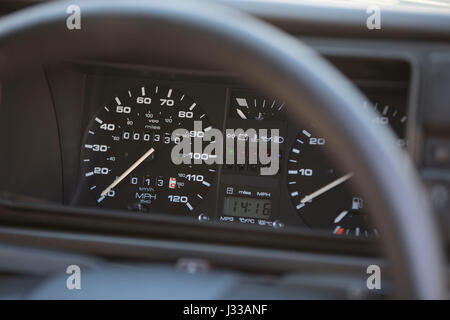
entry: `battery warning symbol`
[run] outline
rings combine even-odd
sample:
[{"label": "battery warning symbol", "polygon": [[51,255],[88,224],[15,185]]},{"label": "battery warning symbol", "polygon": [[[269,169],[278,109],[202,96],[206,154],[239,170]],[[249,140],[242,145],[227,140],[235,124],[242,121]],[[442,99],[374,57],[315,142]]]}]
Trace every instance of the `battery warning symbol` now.
[{"label": "battery warning symbol", "polygon": [[170,177],[169,180],[169,188],[171,189],[175,189],[176,187],[176,178],[172,177]]}]

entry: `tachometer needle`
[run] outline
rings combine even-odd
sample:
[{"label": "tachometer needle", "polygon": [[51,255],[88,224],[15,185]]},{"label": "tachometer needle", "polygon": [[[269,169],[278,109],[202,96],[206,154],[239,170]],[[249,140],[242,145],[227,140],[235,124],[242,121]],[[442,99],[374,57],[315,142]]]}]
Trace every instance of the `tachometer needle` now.
[{"label": "tachometer needle", "polygon": [[350,179],[354,174],[355,173],[349,173],[328,184],[314,192],[309,195],[305,196],[301,201],[301,203],[304,203],[312,200],[318,196],[324,193],[341,184]]},{"label": "tachometer needle", "polygon": [[102,191],[101,196],[101,197],[105,197],[109,191],[119,184],[121,181],[135,169],[149,156],[155,151],[154,148],[151,148],[135,162],[121,175],[110,185],[104,190]]}]

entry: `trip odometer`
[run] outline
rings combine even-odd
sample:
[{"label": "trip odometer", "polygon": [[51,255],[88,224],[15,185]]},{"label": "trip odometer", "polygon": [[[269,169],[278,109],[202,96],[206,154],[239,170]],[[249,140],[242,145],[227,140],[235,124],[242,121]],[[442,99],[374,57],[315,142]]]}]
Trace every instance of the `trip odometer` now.
[{"label": "trip odometer", "polygon": [[171,158],[171,152],[175,142],[170,138],[174,129],[183,128],[194,133],[194,121],[201,121],[203,130],[211,128],[208,118],[202,109],[194,100],[177,89],[155,85],[156,86],[143,86],[125,91],[121,94],[113,97],[108,103],[104,105],[91,122],[82,145],[81,174],[78,194],[75,200],[76,204],[146,212],[152,211],[179,214],[193,214],[197,206],[206,195],[215,176],[215,166],[204,163],[175,165]]}]

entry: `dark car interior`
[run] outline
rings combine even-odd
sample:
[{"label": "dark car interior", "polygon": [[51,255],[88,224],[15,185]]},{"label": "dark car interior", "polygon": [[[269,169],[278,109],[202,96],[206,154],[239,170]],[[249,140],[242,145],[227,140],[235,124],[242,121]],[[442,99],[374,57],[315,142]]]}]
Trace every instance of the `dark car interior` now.
[{"label": "dark car interior", "polygon": [[[450,195],[450,2],[401,1],[378,7],[369,1],[187,0],[155,1],[20,1],[0,1],[0,299],[336,299],[449,299]],[[81,269],[81,290],[70,290],[67,280],[71,265]],[[187,140],[190,151],[177,154],[182,164],[175,164],[174,150]],[[380,268],[381,280],[374,288],[369,285],[373,268]],[[380,7],[380,25],[372,28],[369,21]],[[204,147],[212,133],[222,133],[221,137]],[[262,141],[271,147],[261,151]],[[173,133],[186,128],[184,136]],[[259,149],[250,149],[254,141]]]}]

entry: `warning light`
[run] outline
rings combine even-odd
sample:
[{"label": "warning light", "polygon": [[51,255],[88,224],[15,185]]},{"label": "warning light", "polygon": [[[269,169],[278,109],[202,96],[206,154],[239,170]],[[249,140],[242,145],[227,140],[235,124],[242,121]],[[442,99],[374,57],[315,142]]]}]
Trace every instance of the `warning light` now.
[{"label": "warning light", "polygon": [[175,189],[176,187],[176,178],[172,177],[170,177],[169,182],[169,188],[171,189]]}]

